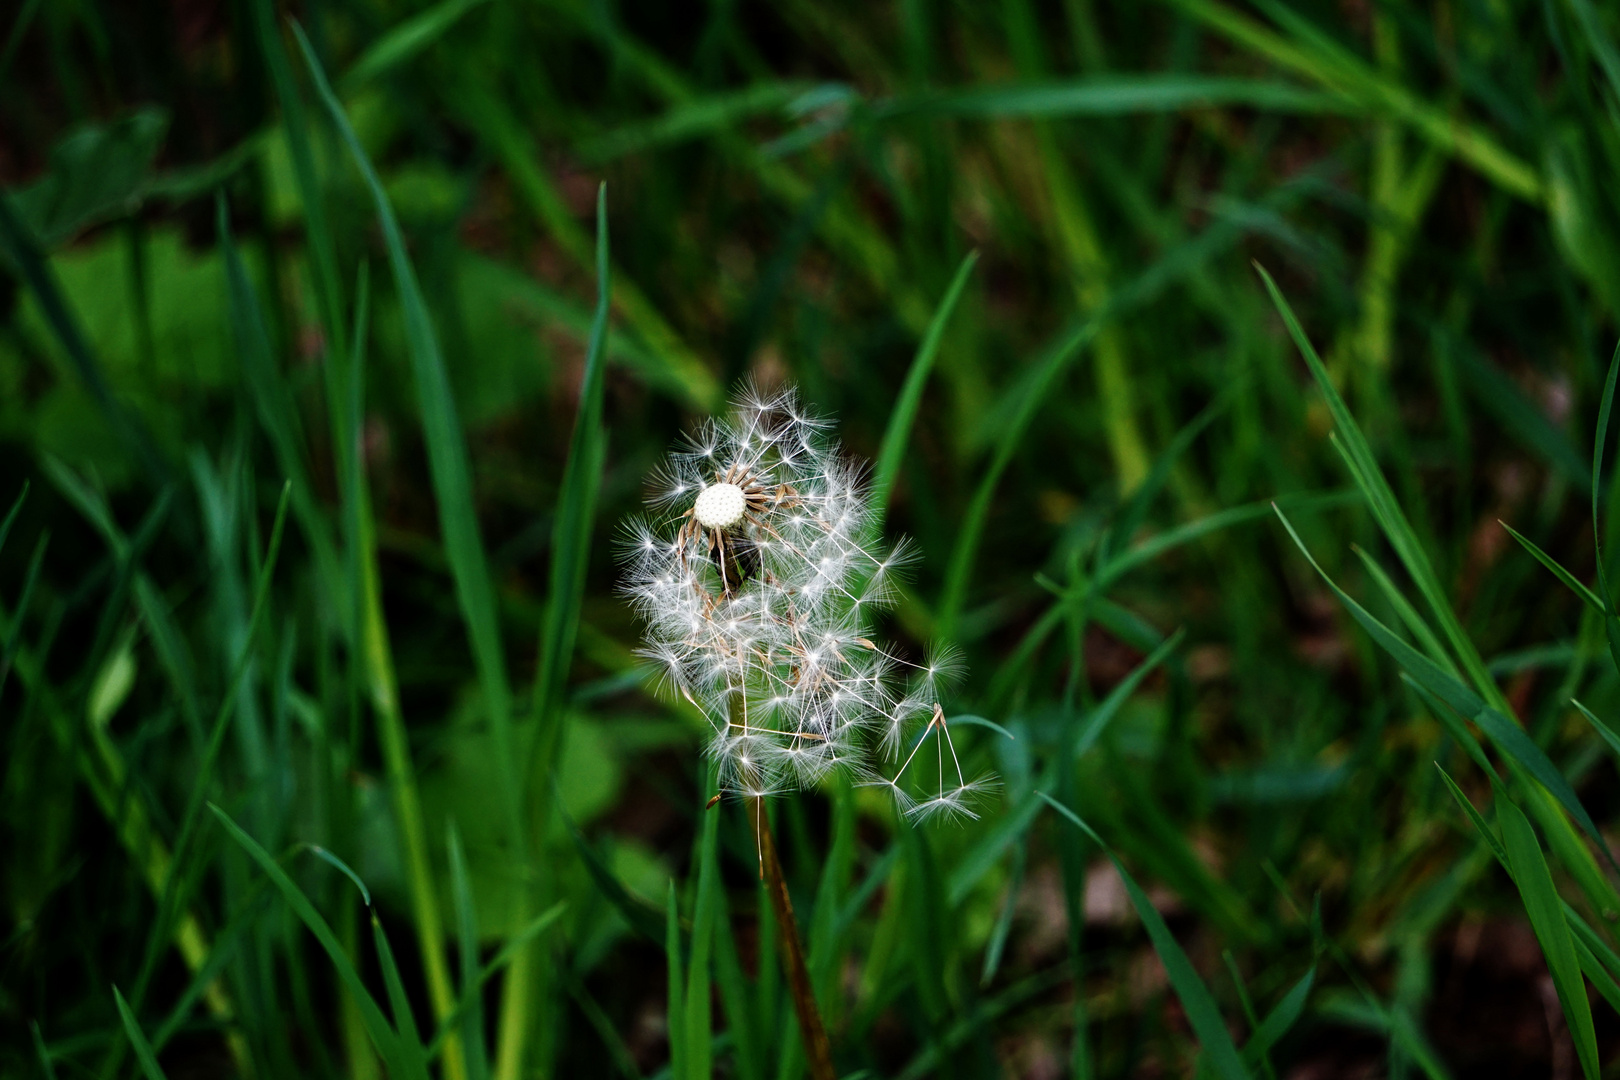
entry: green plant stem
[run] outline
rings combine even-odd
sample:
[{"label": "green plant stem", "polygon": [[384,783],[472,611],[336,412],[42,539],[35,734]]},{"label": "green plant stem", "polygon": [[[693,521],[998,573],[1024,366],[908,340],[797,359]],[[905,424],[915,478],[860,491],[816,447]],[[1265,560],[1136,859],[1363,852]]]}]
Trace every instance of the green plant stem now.
[{"label": "green plant stem", "polygon": [[752,810],[760,863],[760,873],[778,928],[784,968],[810,1073],[813,1080],[836,1080],[837,1074],[832,1062],[830,1044],[816,1003],[790,898],[781,870],[763,799],[755,798]]}]

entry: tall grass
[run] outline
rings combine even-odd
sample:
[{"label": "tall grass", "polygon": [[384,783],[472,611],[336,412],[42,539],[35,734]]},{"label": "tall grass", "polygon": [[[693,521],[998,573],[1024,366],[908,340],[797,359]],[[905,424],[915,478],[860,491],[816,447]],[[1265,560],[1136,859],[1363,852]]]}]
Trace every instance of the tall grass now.
[{"label": "tall grass", "polygon": [[[809,984],[840,1076],[1609,1075],[1620,1051],[1620,869],[1613,858],[1620,679],[1610,419],[1620,365],[1620,19],[1591,1],[1348,5],[1250,0],[666,8],[500,0],[134,5],[14,5],[0,36],[0,727],[4,740],[0,1072],[8,1076],[796,1077],[808,1068],[794,1012]],[[747,813],[714,807],[701,717],[647,687],[611,553],[649,468],[742,378],[795,382],[873,469],[876,519],[913,540],[918,561],[886,633],[956,643],[971,675],[947,709],[964,761],[1002,776],[1001,794],[968,826],[907,826],[870,790],[838,782],[770,805],[786,896],[805,935],[804,981],[782,970]]]}]

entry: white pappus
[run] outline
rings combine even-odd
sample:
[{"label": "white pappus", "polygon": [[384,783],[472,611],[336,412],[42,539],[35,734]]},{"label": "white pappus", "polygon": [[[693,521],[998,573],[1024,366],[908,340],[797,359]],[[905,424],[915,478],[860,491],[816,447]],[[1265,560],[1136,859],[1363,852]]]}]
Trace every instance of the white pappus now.
[{"label": "white pappus", "polygon": [[[875,536],[860,465],[843,458],[824,421],[804,410],[792,389],[766,394],[750,386],[733,402],[729,418],[703,423],[653,476],[649,501],[655,517],[632,524],[624,547],[625,591],[646,625],[646,646],[639,652],[654,663],[665,687],[700,708],[715,730],[708,751],[718,760],[722,791],[758,797],[813,785],[835,769],[847,772],[857,783],[886,786],[911,818],[958,814],[974,816],[969,797],[987,783],[966,778],[937,699],[959,666],[949,652],[937,652],[919,665],[871,639],[870,620],[893,599],[894,576],[909,559],[905,543],[885,547]],[[928,771],[932,795],[909,796],[899,782],[911,767]],[[883,776],[883,761],[901,763],[894,776]],[[918,756],[931,737],[935,753]]]}]

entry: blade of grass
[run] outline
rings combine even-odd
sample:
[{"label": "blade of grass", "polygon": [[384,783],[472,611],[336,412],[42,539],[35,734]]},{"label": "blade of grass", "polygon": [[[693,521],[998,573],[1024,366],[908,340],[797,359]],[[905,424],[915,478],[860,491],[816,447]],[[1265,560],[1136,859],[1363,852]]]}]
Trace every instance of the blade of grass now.
[{"label": "blade of grass", "polygon": [[1497,811],[1505,850],[1535,935],[1541,944],[1586,1080],[1595,1080],[1600,1072],[1593,1019],[1573,942],[1550,871],[1528,820],[1510,800],[1497,800]]},{"label": "blade of grass", "polygon": [[[543,790],[550,784],[566,718],[561,702],[578,634],[585,579],[592,547],[596,503],[606,452],[606,437],[602,422],[605,352],[611,296],[611,269],[606,209],[606,187],[601,185],[597,196],[597,304],[588,347],[579,408],[571,438],[553,526],[548,597],[543,616],[533,706],[538,732],[525,767],[531,790]],[[500,1021],[496,1074],[504,1080],[513,1080],[522,1073],[534,997],[540,993],[539,957],[527,952],[519,957],[506,987]],[[550,799],[537,801],[535,835],[539,843],[549,834]]]},{"label": "blade of grass", "polygon": [[1502,526],[1515,540],[1562,583],[1601,615],[1608,617],[1608,613],[1602,599],[1589,588],[1580,582],[1567,570],[1560,565],[1538,546],[1507,524],[1499,521]]},{"label": "blade of grass", "polygon": [[429,1061],[437,1057],[456,1037],[457,1031],[478,1002],[484,985],[496,974],[511,965],[527,946],[543,933],[563,915],[568,906],[566,901],[559,901],[533,919],[522,929],[511,936],[498,953],[486,964],[479,968],[474,983],[464,989],[460,998],[441,1023],[426,1051]]},{"label": "blade of grass", "polygon": [[1169,0],[1173,4],[1241,46],[1347,97],[1368,112],[1390,114],[1442,151],[1456,156],[1509,194],[1538,206],[1544,195],[1544,184],[1532,166],[1502,148],[1490,136],[1378,74],[1370,65],[1339,47],[1325,47],[1318,41],[1297,42],[1267,29],[1263,24],[1215,0]]},{"label": "blade of grass", "polygon": [[[479,532],[467,452],[437,339],[398,224],[385,191],[300,27],[292,28],[317,91],[372,194],[404,315],[407,351],[411,359],[443,537],[459,603],[471,643],[490,727],[499,758],[500,794],[507,824],[521,857],[527,859],[526,828],[520,808],[515,743],[510,720],[510,692],[488,565]],[[453,1006],[454,994],[444,951],[444,937],[422,821],[412,786],[395,794],[402,801],[407,861],[417,925],[436,1020],[441,1022]],[[457,1050],[447,1060],[447,1069],[459,1077],[462,1057]],[[392,757],[404,758],[403,732],[387,734],[386,739],[400,742]],[[407,767],[400,760],[396,782],[403,779]]]},{"label": "blade of grass", "polygon": [[401,1052],[401,1059],[408,1076],[421,1080],[427,1080],[428,1075],[426,1058],[413,1012],[391,948],[376,913],[373,909],[370,916],[374,943],[382,972]]},{"label": "blade of grass", "polygon": [[1091,828],[1070,809],[1043,793],[1037,794],[1095,842],[1107,855],[1120,875],[1132,904],[1144,925],[1207,1057],[1217,1074],[1227,1080],[1250,1080],[1251,1074],[1236,1048],[1210,992],[1153,904],[1119,859]]},{"label": "blade of grass", "polygon": [[13,205],[10,195],[0,190],[0,256],[9,259],[35,297],[43,315],[77,375],[105,417],[109,427],[142,466],[149,479],[160,489],[169,478],[170,469],[144,425],[115,398],[100,359],[96,356],[46,256]]},{"label": "blade of grass", "polygon": [[704,815],[699,841],[697,890],[693,908],[691,951],[686,970],[687,984],[682,1000],[683,1006],[684,1041],[687,1059],[685,1076],[691,1080],[708,1080],[711,1075],[711,985],[710,956],[717,927],[719,876],[716,849],[719,815],[711,812]]},{"label": "blade of grass", "polygon": [[380,35],[348,69],[340,81],[345,90],[353,90],[405,64],[435,43],[466,15],[488,0],[441,0],[437,3],[406,18]]},{"label": "blade of grass", "polygon": [[[1598,829],[1561,772],[1521,728],[1386,627],[1332,581],[1310,553],[1280,508],[1277,515],[1309,563],[1366,631],[1424,688],[1462,715],[1473,721],[1508,758],[1573,818],[1613,866],[1614,861]],[[1555,819],[1568,827],[1568,822],[1560,816]]]},{"label": "blade of grass", "polygon": [[18,496],[7,513],[3,521],[0,521],[0,550],[3,550],[5,542],[13,525],[19,514],[29,492],[29,483],[25,480]]},{"label": "blade of grass", "polygon": [[1223,219],[1201,234],[1175,248],[1110,295],[1105,305],[1076,319],[1050,343],[1015,390],[1017,396],[999,429],[993,454],[962,517],[947,569],[935,620],[935,635],[950,639],[967,594],[967,587],[995,491],[1002,475],[1011,462],[1034,415],[1047,400],[1054,381],[1091,342],[1105,326],[1146,304],[1170,285],[1191,274],[1242,236],[1242,229]]},{"label": "blade of grass", "polygon": [[933,367],[950,318],[978,260],[976,250],[965,257],[939,304],[919,345],[889,419],[875,462],[869,496],[874,532],[881,532],[894,482],[899,473],[910,434],[928,377]]},{"label": "blade of grass", "polygon": [[670,1047],[671,1075],[679,1080],[684,1080],[689,1072],[686,1044],[685,1008],[683,1003],[684,983],[682,968],[681,941],[675,882],[670,881],[666,910],[666,934],[667,982],[666,1028]]},{"label": "blade of grass", "polygon": [[1599,596],[1604,614],[1604,627],[1611,658],[1620,671],[1620,613],[1614,608],[1614,594],[1608,583],[1599,510],[1600,504],[1603,460],[1607,451],[1608,431],[1620,368],[1620,343],[1616,344],[1606,377],[1601,400],[1599,418],[1594,440],[1591,499],[1594,551]]},{"label": "blade of grass", "polygon": [[243,848],[265,873],[293,911],[315,937],[360,1008],[367,1031],[379,1053],[393,1070],[404,1076],[411,1075],[401,1051],[397,1036],[361,979],[329,925],[277,862],[221,809],[212,803],[207,806],[232,839]]},{"label": "blade of grass", "polygon": [[[1527,738],[1520,741],[1505,729],[1514,728],[1513,711],[1457,617],[1421,543],[1401,509],[1378,466],[1377,461],[1288,302],[1265,269],[1255,264],[1267,291],[1312,374],[1334,420],[1338,446],[1381,529],[1425,599],[1450,648],[1474,689],[1468,696],[1482,698],[1483,709],[1462,713],[1532,752],[1530,760],[1539,766],[1546,758]],[[1548,765],[1535,779],[1554,786],[1538,795],[1531,791],[1530,803],[1555,852],[1594,903],[1605,909],[1620,909],[1620,897],[1593,855],[1554,804],[1560,802],[1591,838],[1598,834],[1561,775]],[[1415,670],[1402,659],[1401,664],[1426,685],[1436,675],[1456,689],[1466,689],[1421,655],[1412,652],[1428,671]],[[1368,614],[1355,604],[1351,613],[1372,633]],[[1598,848],[1612,867],[1616,863],[1606,844],[1597,839]],[[1346,603],[1355,603],[1329,582]],[[1447,703],[1449,690],[1436,692]],[[1391,634],[1402,649],[1411,650]]]},{"label": "blade of grass", "polygon": [[1303,1013],[1314,983],[1314,966],[1298,981],[1258,1026],[1242,1049],[1243,1060],[1252,1068],[1265,1065],[1270,1050],[1295,1024]]},{"label": "blade of grass", "polygon": [[121,1020],[142,1070],[148,1080],[167,1080],[166,1074],[158,1062],[151,1046],[141,1028],[140,1024],[116,986],[113,986],[113,994]]},{"label": "blade of grass", "polygon": [[468,1080],[487,1080],[489,1069],[485,1047],[482,1000],[482,994],[475,992],[478,987],[479,936],[476,910],[460,840],[456,827],[452,823],[447,826],[447,850],[450,869],[452,898],[456,915],[461,970],[460,995],[470,1003],[463,1023],[462,1042]]}]

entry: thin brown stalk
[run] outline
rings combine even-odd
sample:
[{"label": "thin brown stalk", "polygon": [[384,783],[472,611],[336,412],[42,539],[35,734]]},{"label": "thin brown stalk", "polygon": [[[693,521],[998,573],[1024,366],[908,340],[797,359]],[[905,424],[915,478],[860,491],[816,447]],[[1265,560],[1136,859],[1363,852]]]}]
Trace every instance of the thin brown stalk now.
[{"label": "thin brown stalk", "polygon": [[815,999],[804,957],[799,931],[781,869],[762,798],[755,798],[753,815],[759,855],[761,879],[765,886],[779,930],[782,958],[812,1080],[836,1080],[829,1042]]}]

